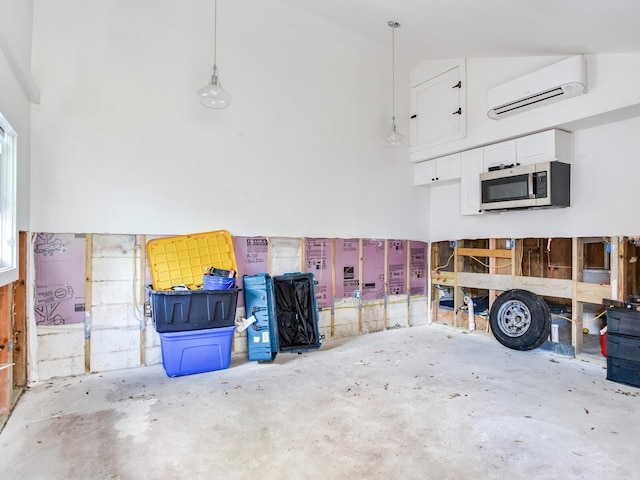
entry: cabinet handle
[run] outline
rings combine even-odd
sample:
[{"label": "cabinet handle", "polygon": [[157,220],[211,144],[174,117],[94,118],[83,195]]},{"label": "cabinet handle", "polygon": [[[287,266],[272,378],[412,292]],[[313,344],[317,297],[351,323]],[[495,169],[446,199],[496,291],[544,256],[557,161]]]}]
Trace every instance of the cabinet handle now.
[{"label": "cabinet handle", "polygon": [[461,88],[462,86],[461,81],[457,81],[459,82],[451,88]]},{"label": "cabinet handle", "polygon": [[451,114],[453,115],[457,114],[461,115],[462,114],[462,110],[461,107],[456,111]]},{"label": "cabinet handle", "polygon": [[415,119],[417,116],[417,114],[413,114],[415,115],[411,115],[410,118],[411,119]]}]

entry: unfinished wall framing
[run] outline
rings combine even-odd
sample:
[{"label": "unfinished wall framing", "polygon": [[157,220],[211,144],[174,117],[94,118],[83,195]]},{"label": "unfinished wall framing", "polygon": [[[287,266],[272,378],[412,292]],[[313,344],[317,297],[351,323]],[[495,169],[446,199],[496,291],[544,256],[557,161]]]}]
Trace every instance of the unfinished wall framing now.
[{"label": "unfinished wall framing", "polygon": [[[577,354],[583,351],[583,333],[586,325],[587,311],[595,307],[602,308],[603,299],[622,300],[630,295],[638,296],[638,255],[640,242],[637,237],[590,237],[586,238],[543,238],[464,240],[433,243],[431,249],[431,298],[430,321],[449,323],[455,326],[468,328],[469,321],[464,300],[465,295],[473,296],[484,295],[488,296],[488,309],[500,292],[516,288],[530,291],[545,298],[548,303],[557,304],[571,313],[571,342]],[[450,291],[452,309],[448,312],[441,308],[443,291]],[[476,328],[488,330],[489,326],[484,317],[476,315]]]},{"label": "unfinished wall framing", "polygon": [[[272,275],[300,272],[313,272],[318,282],[316,294],[319,306],[319,330],[327,339],[338,338],[427,323],[428,287],[428,243],[405,240],[392,240],[260,237],[234,237],[239,279],[245,274],[268,273]],[[36,382],[56,377],[157,364],[162,361],[159,336],[150,317],[145,315],[146,288],[150,283],[146,262],[144,245],[151,238],[140,235],[87,234],[83,264],[85,283],[84,323],[33,324],[33,332],[37,337],[34,354],[35,364],[30,366],[29,381]],[[247,352],[246,332],[235,332],[232,351],[241,354]],[[244,300],[240,294],[236,315],[237,319],[245,316]],[[364,248],[365,243],[371,247],[367,254]],[[370,293],[365,295],[365,285]]]}]

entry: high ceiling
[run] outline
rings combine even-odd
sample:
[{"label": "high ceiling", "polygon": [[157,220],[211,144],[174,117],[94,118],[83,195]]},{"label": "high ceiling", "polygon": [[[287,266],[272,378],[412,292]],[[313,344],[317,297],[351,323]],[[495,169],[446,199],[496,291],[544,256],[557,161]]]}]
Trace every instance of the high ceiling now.
[{"label": "high ceiling", "polygon": [[640,52],[640,0],[280,0],[286,3],[378,42],[390,42],[391,33],[386,21],[395,20],[403,25],[396,32],[396,51],[407,61],[413,63],[428,58],[468,58],[522,56],[543,56],[598,53],[619,53]]}]

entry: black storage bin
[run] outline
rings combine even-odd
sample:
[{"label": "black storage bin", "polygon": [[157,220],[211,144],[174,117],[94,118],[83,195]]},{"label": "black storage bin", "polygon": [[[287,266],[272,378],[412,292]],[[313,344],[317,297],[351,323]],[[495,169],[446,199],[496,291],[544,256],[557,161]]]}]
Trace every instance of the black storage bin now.
[{"label": "black storage bin", "polygon": [[613,334],[612,334],[607,331],[606,346],[607,356],[624,359],[635,362],[640,362],[640,337],[635,337]]},{"label": "black storage bin", "polygon": [[234,326],[239,288],[225,290],[184,290],[150,291],[152,315],[157,333],[178,332]]},{"label": "black storage bin", "polygon": [[640,363],[615,357],[607,356],[607,380],[636,387],[640,387]]},{"label": "black storage bin", "polygon": [[634,309],[610,308],[607,312],[607,330],[606,341],[607,363],[607,379],[616,382],[633,386],[640,387],[640,312]]},{"label": "black storage bin", "polygon": [[640,337],[640,313],[634,310],[630,310],[618,308],[609,308],[606,315],[607,321],[607,335],[612,334],[610,333],[616,334]]}]

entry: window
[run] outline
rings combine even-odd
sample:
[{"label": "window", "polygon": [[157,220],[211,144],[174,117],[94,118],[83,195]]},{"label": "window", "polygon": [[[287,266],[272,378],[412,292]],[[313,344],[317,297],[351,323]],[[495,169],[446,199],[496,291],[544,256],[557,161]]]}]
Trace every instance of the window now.
[{"label": "window", "polygon": [[0,286],[13,282],[18,278],[17,259],[18,244],[16,211],[17,203],[16,199],[17,161],[16,134],[4,117],[0,113]]}]

